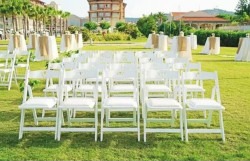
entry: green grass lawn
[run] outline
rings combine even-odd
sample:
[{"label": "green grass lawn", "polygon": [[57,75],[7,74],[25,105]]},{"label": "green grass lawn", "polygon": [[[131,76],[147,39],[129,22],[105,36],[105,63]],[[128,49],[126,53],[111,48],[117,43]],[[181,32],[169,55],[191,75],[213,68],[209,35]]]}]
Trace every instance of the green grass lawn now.
[{"label": "green grass lawn", "polygon": [[[146,143],[137,141],[137,135],[134,133],[104,133],[104,142],[94,142],[94,133],[63,133],[60,142],[54,140],[54,133],[46,132],[25,132],[22,140],[18,140],[20,113],[18,106],[22,100],[22,93],[20,93],[18,87],[14,84],[9,92],[6,88],[0,87],[0,160],[250,160],[250,102],[250,88],[249,84],[250,80],[250,63],[244,62],[235,62],[234,59],[236,48],[221,47],[221,55],[200,55],[201,45],[197,50],[193,51],[193,58],[195,62],[201,62],[203,71],[218,71],[222,102],[226,109],[224,113],[224,122],[226,138],[226,143],[223,143],[219,134],[191,134],[188,143],[180,141],[179,134],[148,134]],[[90,50],[144,50],[142,45],[107,45],[100,46],[94,45],[93,46],[85,45],[83,49]],[[41,62],[31,62],[31,70],[41,69],[45,69],[45,61]],[[143,125],[141,120],[141,139],[143,136]],[[28,116],[32,125],[31,111]],[[214,118],[213,124],[218,120]]]}]

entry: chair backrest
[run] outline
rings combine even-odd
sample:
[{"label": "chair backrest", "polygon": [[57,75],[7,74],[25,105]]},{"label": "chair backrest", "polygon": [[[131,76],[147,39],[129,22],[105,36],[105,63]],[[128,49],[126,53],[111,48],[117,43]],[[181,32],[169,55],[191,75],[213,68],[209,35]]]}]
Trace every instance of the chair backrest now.
[{"label": "chair backrest", "polygon": [[63,70],[72,70],[77,69],[79,64],[75,62],[71,61],[73,62],[62,62],[61,65]]},{"label": "chair backrest", "polygon": [[[145,71],[144,76],[142,82],[142,86],[145,87],[147,83],[153,83],[157,82],[158,83],[162,82],[171,89],[174,90],[175,88],[175,86],[179,86],[180,84],[180,77],[178,71],[174,71],[161,69],[150,69]],[[147,91],[145,89],[144,92],[145,99],[147,99],[148,95]],[[168,92],[167,90],[166,92]],[[179,95],[179,92],[178,93]]]},{"label": "chair backrest", "polygon": [[61,70],[62,68],[62,64],[60,63],[55,63],[49,62],[48,66],[48,70]]},{"label": "chair backrest", "polygon": [[[203,85],[206,81],[210,81],[209,83],[211,84],[210,82],[214,82],[211,93],[211,99],[213,99],[220,103],[221,102],[219,86],[218,76],[217,72],[207,72],[201,71],[203,72],[197,72],[196,79],[203,82]],[[183,100],[186,100],[186,96],[187,97],[185,89],[184,88],[184,93],[183,97],[184,96]],[[192,72],[183,72],[186,73],[183,77],[183,78],[181,79],[184,79],[184,76],[190,75],[190,73]],[[183,81],[185,80],[182,80],[182,81],[182,84],[186,83]],[[208,91],[207,89],[206,92]],[[188,76],[190,77],[192,76]]]},{"label": "chair backrest", "polygon": [[196,71],[201,72],[202,71],[201,68],[201,63],[200,62],[194,63],[188,62],[190,63],[187,63],[186,67],[186,71]]},{"label": "chair backrest", "polygon": [[83,69],[74,69],[76,70],[64,71],[63,70],[62,74],[59,86],[60,90],[60,101],[62,101],[65,94],[66,99],[68,96],[68,94],[65,87],[65,83],[66,81],[70,81],[72,84],[73,90],[80,84],[83,82],[85,82],[85,80],[89,78],[94,79],[95,85],[93,89],[94,96],[97,100],[98,96],[98,71],[94,71]]},{"label": "chair backrest", "polygon": [[89,56],[86,54],[77,54],[78,56],[77,57],[73,57],[73,61],[79,64],[80,63],[87,63],[88,61]]},{"label": "chair backrest", "polygon": [[24,86],[24,90],[23,101],[24,103],[27,99],[28,94],[30,98],[31,97],[32,98],[33,96],[32,89],[30,85],[29,84],[30,79],[40,80],[43,79],[45,80],[46,78],[46,70],[39,70],[33,71],[27,70],[25,77]]},{"label": "chair backrest", "polygon": [[136,60],[137,60],[133,52],[117,52],[114,56],[114,62],[117,63],[132,63],[136,64]]},{"label": "chair backrest", "polygon": [[58,82],[59,80],[60,79],[62,70],[47,70],[46,73],[46,83],[45,88],[49,87],[49,86],[54,84],[55,78]]}]

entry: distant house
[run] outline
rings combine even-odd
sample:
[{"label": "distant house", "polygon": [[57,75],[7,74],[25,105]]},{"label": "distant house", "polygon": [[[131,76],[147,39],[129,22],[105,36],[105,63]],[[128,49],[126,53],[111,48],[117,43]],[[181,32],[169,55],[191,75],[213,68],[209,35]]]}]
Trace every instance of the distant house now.
[{"label": "distant house", "polygon": [[116,23],[120,21],[125,21],[125,11],[126,3],[123,3],[123,0],[87,0],[89,4],[89,12],[88,10],[89,16],[89,21],[100,23],[102,21],[106,21],[110,22],[111,26],[115,26]]},{"label": "distant house", "polygon": [[227,20],[222,18],[216,17],[215,15],[211,15],[205,12],[199,11],[192,11],[190,12],[174,12],[170,13],[170,15],[169,20],[172,21],[177,22],[181,22],[181,21],[197,29],[211,29],[213,30],[219,27],[224,26],[230,24],[230,21]]}]

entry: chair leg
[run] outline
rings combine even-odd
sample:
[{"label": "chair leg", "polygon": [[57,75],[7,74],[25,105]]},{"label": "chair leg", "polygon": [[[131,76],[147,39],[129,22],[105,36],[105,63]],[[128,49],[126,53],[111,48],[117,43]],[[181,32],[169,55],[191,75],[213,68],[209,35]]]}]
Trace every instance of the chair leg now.
[{"label": "chair leg", "polygon": [[96,107],[95,114],[95,141],[97,141],[97,135],[98,121],[98,109]]},{"label": "chair leg", "polygon": [[172,110],[171,113],[171,127],[174,127],[175,118],[176,112],[176,110]]},{"label": "chair leg", "polygon": [[212,119],[212,115],[213,111],[210,110],[208,115],[207,122],[207,127],[210,127]]},{"label": "chair leg", "polygon": [[140,110],[138,107],[137,114],[137,123],[138,137],[138,141],[140,141]]},{"label": "chair leg", "polygon": [[43,108],[42,113],[42,118],[46,117],[45,116],[45,110]]},{"label": "chair leg", "polygon": [[61,135],[61,130],[62,122],[61,121],[63,120],[61,120],[63,116],[62,115],[62,109],[58,109],[58,113],[59,117],[58,118],[58,122],[57,127],[58,125],[57,132],[57,140],[60,141]]},{"label": "chair leg", "polygon": [[37,126],[38,124],[37,116],[36,109],[33,109],[33,116],[35,125]]},{"label": "chair leg", "polygon": [[59,111],[57,108],[56,113],[56,123],[55,127],[56,125],[55,130],[55,140],[57,140],[57,139],[58,133],[57,135],[58,131],[58,128],[59,124],[58,126],[59,120],[58,122],[60,115],[59,116]]},{"label": "chair leg", "polygon": [[137,119],[136,113],[136,109],[134,109],[133,112],[133,125],[136,126],[136,117]]},{"label": "chair leg", "polygon": [[188,130],[187,117],[187,112],[184,108],[183,113],[184,118],[182,119],[184,119],[184,123],[185,135],[185,141],[188,142]]},{"label": "chair leg", "polygon": [[106,126],[109,126],[110,113],[109,109],[104,110],[106,111]]},{"label": "chair leg", "polygon": [[144,115],[144,142],[146,142],[146,133],[147,119],[147,111],[148,110],[144,109],[145,114]]},{"label": "chair leg", "polygon": [[223,117],[222,110],[219,111],[219,116],[220,126],[222,138],[223,142],[225,142],[225,135],[224,130]]},{"label": "chair leg", "polygon": [[103,108],[101,111],[101,128],[100,137],[100,141],[103,141],[103,124],[104,116],[104,112],[105,112]]},{"label": "chair leg", "polygon": [[184,138],[183,137],[183,110],[180,110],[180,129],[181,133],[180,131],[181,137],[182,142]]},{"label": "chair leg", "polygon": [[25,116],[25,110],[23,109],[22,108],[21,113],[20,124],[19,135],[19,139],[22,139],[23,135],[23,131]]}]

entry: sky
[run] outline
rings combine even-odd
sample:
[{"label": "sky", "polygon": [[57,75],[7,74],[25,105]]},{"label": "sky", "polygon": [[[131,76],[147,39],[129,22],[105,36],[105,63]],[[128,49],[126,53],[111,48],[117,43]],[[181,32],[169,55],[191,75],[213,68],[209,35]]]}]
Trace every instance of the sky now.
[{"label": "sky", "polygon": [[[127,3],[126,10],[126,17],[136,17],[134,18],[142,17],[142,15],[148,15],[151,13],[156,13],[161,12],[165,13],[174,12],[199,11],[197,10],[212,9],[217,8],[229,11],[235,11],[235,8],[239,0],[124,0],[124,3]],[[59,4],[61,10],[67,11],[71,12],[71,13],[81,17],[87,17],[88,15],[89,6],[87,0],[53,0],[54,1],[58,4]],[[51,2],[52,0],[41,0],[43,1],[47,4]]]}]

